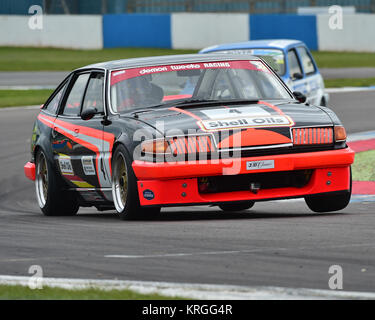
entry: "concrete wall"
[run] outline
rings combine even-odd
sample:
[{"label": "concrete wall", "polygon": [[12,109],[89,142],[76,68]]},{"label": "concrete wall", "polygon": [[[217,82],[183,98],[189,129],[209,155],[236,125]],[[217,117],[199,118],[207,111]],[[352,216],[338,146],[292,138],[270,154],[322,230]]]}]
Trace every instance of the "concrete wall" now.
[{"label": "concrete wall", "polygon": [[24,46],[47,47],[58,47],[84,49],[97,49],[102,48],[103,44],[102,27],[102,17],[98,16],[72,15],[68,16],[64,15],[53,15],[43,16],[43,26],[42,30],[33,30],[29,28],[29,22],[30,16],[0,16],[0,46]]},{"label": "concrete wall", "polygon": [[171,15],[172,47],[182,49],[186,48],[199,49],[204,47],[220,43],[236,42],[249,40],[249,14],[221,14],[199,13],[176,13]]},{"label": "concrete wall", "polygon": [[333,30],[329,28],[329,23],[330,15],[319,15],[317,18],[317,24],[318,44],[319,50],[336,51],[347,51],[370,52],[375,52],[375,15],[371,14],[356,14],[352,15],[343,15],[343,29],[341,30],[337,29]]}]

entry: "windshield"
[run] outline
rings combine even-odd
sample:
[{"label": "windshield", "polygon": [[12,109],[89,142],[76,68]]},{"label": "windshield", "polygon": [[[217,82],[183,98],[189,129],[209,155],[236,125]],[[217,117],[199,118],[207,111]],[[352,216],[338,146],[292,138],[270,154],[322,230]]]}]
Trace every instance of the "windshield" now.
[{"label": "windshield", "polygon": [[253,100],[268,99],[291,99],[289,93],[276,77],[263,62],[256,60],[243,60],[241,61],[216,61],[212,62],[154,66],[113,71],[110,78],[110,93],[111,105],[114,112],[127,112],[133,109],[144,108],[186,99],[225,100],[246,99]]},{"label": "windshield", "polygon": [[286,69],[285,68],[285,58],[284,54],[282,50],[274,49],[261,48],[258,48],[254,49],[239,49],[220,51],[214,51],[217,52],[233,54],[248,54],[261,57],[262,58],[282,77],[285,73]]}]

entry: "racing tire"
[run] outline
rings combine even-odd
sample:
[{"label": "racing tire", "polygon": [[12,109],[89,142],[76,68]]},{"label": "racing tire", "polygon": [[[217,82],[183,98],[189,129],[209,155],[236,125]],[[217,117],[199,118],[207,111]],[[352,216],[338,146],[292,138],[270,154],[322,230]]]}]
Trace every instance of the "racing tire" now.
[{"label": "racing tire", "polygon": [[35,174],[35,182],[36,194],[39,206],[44,215],[49,216],[73,216],[79,211],[79,205],[77,199],[73,193],[64,190],[62,181],[57,174],[52,165],[47,159],[43,150],[39,150],[36,155],[35,165],[36,169]]},{"label": "racing tire", "polygon": [[115,207],[118,214],[121,220],[132,220],[142,218],[150,218],[158,216],[160,212],[160,207],[156,207],[144,208],[140,205],[138,193],[137,180],[132,167],[131,157],[126,149],[123,145],[119,145],[113,154],[112,161],[112,194]]},{"label": "racing tire", "polygon": [[243,211],[249,209],[253,207],[255,203],[254,201],[247,201],[249,202],[233,203],[223,204],[219,205],[219,208],[224,211],[226,212],[230,212]]},{"label": "racing tire", "polygon": [[350,168],[350,187],[349,191],[345,191],[339,194],[331,195],[323,195],[311,196],[305,197],[305,201],[308,207],[313,211],[319,213],[323,212],[327,212],[338,211],[344,209],[349,204],[351,196],[352,190],[352,173]]}]

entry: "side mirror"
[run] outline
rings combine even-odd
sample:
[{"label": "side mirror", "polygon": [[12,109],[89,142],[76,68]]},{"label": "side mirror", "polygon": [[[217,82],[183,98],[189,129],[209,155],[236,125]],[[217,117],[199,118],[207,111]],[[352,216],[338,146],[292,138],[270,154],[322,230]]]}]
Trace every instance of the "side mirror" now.
[{"label": "side mirror", "polygon": [[84,120],[89,120],[93,118],[98,112],[96,108],[88,107],[90,108],[85,109],[81,114],[81,119]]},{"label": "side mirror", "polygon": [[293,81],[294,80],[298,80],[303,79],[303,74],[302,74],[298,72],[296,74],[295,72],[292,76]]},{"label": "side mirror", "polygon": [[302,93],[298,91],[294,91],[296,92],[293,92],[293,94],[296,99],[297,100],[301,103],[305,103],[307,99],[307,97]]}]

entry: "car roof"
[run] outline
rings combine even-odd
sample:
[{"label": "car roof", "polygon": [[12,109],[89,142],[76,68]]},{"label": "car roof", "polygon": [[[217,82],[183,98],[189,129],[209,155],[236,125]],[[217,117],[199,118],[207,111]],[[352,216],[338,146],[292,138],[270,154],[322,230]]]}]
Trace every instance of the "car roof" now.
[{"label": "car roof", "polygon": [[302,41],[290,39],[267,39],[263,40],[255,40],[243,42],[234,43],[230,43],[212,46],[203,49],[199,52],[204,53],[213,51],[224,50],[245,49],[268,48],[282,49],[286,49],[290,47],[300,45],[305,45]]},{"label": "car roof", "polygon": [[76,70],[91,69],[100,69],[113,70],[125,68],[130,68],[148,66],[152,66],[170,64],[179,64],[205,62],[223,61],[244,60],[261,60],[260,58],[252,55],[234,54],[229,54],[218,53],[214,54],[206,55],[198,54],[170,55],[149,57],[135,58],[128,59],[116,60],[93,64],[78,69]]}]

